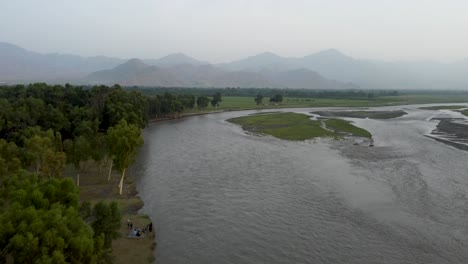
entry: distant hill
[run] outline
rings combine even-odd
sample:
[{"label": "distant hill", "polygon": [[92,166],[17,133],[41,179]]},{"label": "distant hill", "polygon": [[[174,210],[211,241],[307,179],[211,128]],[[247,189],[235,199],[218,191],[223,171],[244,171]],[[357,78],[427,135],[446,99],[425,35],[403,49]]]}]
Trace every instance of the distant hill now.
[{"label": "distant hill", "polygon": [[[26,50],[18,46],[8,43],[0,42],[0,82],[35,81],[47,81],[52,82],[56,80],[75,81],[84,77],[94,72],[113,68],[125,62],[124,59],[101,56],[91,57],[83,57],[74,55],[62,54],[43,54]],[[181,53],[175,53],[159,59],[148,59],[144,61],[149,64],[164,67],[171,67],[177,65],[201,65],[208,64],[208,62],[200,61]]]},{"label": "distant hill", "polygon": [[74,55],[56,54],[42,54],[26,50],[20,47],[8,43],[0,42],[0,81],[41,81],[65,78],[71,79],[85,76],[91,72],[99,70],[111,68],[124,62],[120,59],[101,56],[86,58]]},{"label": "distant hill", "polygon": [[273,53],[269,52],[265,52],[254,56],[252,56],[239,60],[228,63],[216,65],[221,68],[227,70],[236,71],[240,70],[251,71],[256,71],[267,70],[280,71],[288,69],[295,68],[291,65],[292,66],[288,66],[290,59],[282,57]]},{"label": "distant hill", "polygon": [[97,84],[108,84],[119,83],[123,85],[152,86],[193,87],[263,87],[288,88],[340,89],[359,88],[351,83],[346,84],[341,82],[328,80],[319,75],[318,73],[305,69],[278,72],[272,71],[261,71],[256,72],[246,71],[226,71],[211,65],[178,65],[171,67],[163,67],[147,65],[142,61],[137,59],[133,59],[110,70],[99,71],[91,74],[85,79],[85,82]]},{"label": "distant hill", "polygon": [[149,59],[143,60],[144,62],[148,64],[153,65],[164,67],[170,67],[180,65],[192,65],[197,66],[210,64],[209,62],[203,61],[198,60],[186,55],[182,53],[175,53],[163,57],[159,59]]},{"label": "distant hill", "polygon": [[[44,81],[51,83],[59,83],[69,82],[85,84],[89,83],[110,82],[143,83],[149,86],[167,85],[188,86],[222,86],[259,87],[299,87],[310,88],[320,86],[324,88],[335,87],[359,87],[365,89],[468,89],[468,59],[454,63],[424,62],[386,62],[355,59],[335,49],[326,50],[302,57],[283,57],[270,52],[263,53],[228,63],[213,65],[181,53],[176,53],[157,59],[144,59],[127,64],[124,59],[101,56],[93,57],[85,57],[63,54],[42,54],[26,50],[12,44],[0,42],[0,83]],[[131,63],[140,64],[140,68]]]},{"label": "distant hill", "polygon": [[243,59],[218,65],[222,69],[233,71],[245,70],[250,71],[261,71],[265,70],[276,71],[282,71],[302,69],[306,69],[317,72],[325,78],[337,80],[343,82],[351,82],[365,89],[468,89],[468,60],[462,60],[458,62],[447,64],[436,62],[386,62],[355,59],[342,53],[335,49],[330,49],[299,58],[287,57],[282,57],[272,53],[263,53]]}]

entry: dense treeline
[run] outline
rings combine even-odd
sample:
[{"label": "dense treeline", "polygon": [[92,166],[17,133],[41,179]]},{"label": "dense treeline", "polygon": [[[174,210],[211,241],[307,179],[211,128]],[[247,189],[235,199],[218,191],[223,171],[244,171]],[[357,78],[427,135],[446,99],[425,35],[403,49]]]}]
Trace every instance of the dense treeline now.
[{"label": "dense treeline", "polygon": [[[168,94],[148,97],[137,91],[129,91],[117,86],[75,87],[68,84],[64,86],[38,83],[25,86],[0,86],[0,220],[2,224],[0,231],[0,262],[35,263],[87,263],[108,262],[112,239],[116,237],[122,215],[116,203],[79,204],[78,195],[79,175],[83,172],[84,164],[91,160],[101,165],[105,160],[110,160],[109,176],[113,165],[122,173],[119,185],[121,194],[126,169],[134,160],[137,150],[142,144],[141,128],[147,126],[149,118],[170,114],[187,107],[194,107],[194,98],[190,96],[185,97]],[[75,181],[63,177],[63,173],[68,163],[76,169]]]},{"label": "dense treeline", "polygon": [[221,93],[224,96],[233,96],[254,97],[259,94],[272,97],[277,94],[279,94],[285,97],[333,98],[342,99],[364,99],[375,98],[379,96],[398,96],[400,91],[372,90],[325,90],[303,89],[290,89],[256,88],[238,88],[234,87],[222,88],[182,88],[160,87],[149,88],[145,87],[140,88],[136,87],[132,87],[131,90],[139,90],[148,95],[154,95],[168,93],[179,95],[210,96],[217,93]]}]

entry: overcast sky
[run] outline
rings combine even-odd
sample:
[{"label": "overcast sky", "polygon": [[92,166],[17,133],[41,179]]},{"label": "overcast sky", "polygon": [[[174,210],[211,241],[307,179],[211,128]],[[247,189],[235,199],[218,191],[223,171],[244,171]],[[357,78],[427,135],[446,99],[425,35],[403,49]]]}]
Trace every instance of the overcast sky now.
[{"label": "overcast sky", "polygon": [[359,58],[391,60],[430,60],[451,61],[468,58],[468,1],[458,0],[169,0],[0,0],[0,41],[13,43],[28,49],[44,53],[53,52],[77,54],[86,56],[103,55],[121,57],[157,58],[175,52],[183,52],[196,58],[216,62],[224,62],[268,51],[284,56],[302,56],[330,48],[335,48],[349,55]]}]

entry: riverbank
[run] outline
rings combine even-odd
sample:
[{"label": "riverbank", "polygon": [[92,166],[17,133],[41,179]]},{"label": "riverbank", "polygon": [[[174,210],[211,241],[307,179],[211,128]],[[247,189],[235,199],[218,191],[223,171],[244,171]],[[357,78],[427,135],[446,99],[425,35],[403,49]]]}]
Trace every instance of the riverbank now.
[{"label": "riverbank", "polygon": [[219,111],[214,110],[216,111],[198,112],[192,112],[182,113],[180,114],[167,117],[155,118],[149,120],[148,122],[151,123],[159,122],[177,119],[195,116],[205,115],[209,114],[226,112],[224,111],[226,110],[217,110]]},{"label": "riverbank", "polygon": [[[122,211],[122,221],[120,229],[120,237],[112,241],[112,253],[113,263],[153,263],[154,259],[153,255],[156,244],[154,239],[155,235],[155,230],[144,237],[137,239],[127,237],[131,230],[127,226],[127,219],[131,220],[134,227],[138,227],[143,228],[147,225],[152,222],[149,216],[138,213],[139,209],[143,207],[143,202],[138,196],[135,184],[131,175],[124,180],[123,195],[118,195],[118,187],[120,176],[117,171],[113,171],[110,182],[107,180],[108,174],[108,167],[103,167],[100,171],[99,166],[91,164],[80,177],[80,202],[88,201],[93,204],[99,201],[105,201],[107,202],[114,201],[118,203]],[[71,171],[67,174],[72,175]]]},{"label": "riverbank", "polygon": [[[228,96],[224,97],[219,107],[212,107],[211,105],[201,111],[196,108],[189,109],[179,114],[149,120],[150,123],[165,121],[195,116],[232,111],[263,110],[279,110],[287,108],[313,108],[336,107],[362,108],[391,106],[406,105],[440,104],[459,103],[464,103],[468,102],[468,96],[451,96],[445,97],[433,95],[431,96],[401,95],[403,96],[387,96],[376,99],[344,99],[322,98],[302,98],[286,97],[282,103],[267,103],[259,105],[255,104],[253,98],[249,97],[244,97]],[[347,117],[383,119],[395,118],[407,114],[403,111],[379,111],[375,112],[359,110],[345,113],[333,111],[336,116]],[[443,105],[424,108],[425,109],[460,109],[460,106]],[[462,113],[468,116],[468,110]]]}]

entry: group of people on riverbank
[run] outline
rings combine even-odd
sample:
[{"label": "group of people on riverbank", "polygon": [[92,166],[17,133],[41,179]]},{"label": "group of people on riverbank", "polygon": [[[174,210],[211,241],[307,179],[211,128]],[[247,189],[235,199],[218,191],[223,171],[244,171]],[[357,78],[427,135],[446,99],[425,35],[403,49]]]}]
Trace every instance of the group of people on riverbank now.
[{"label": "group of people on riverbank", "polygon": [[137,227],[133,228],[133,223],[129,218],[127,221],[127,228],[128,228],[132,229],[129,235],[127,236],[130,238],[134,237],[138,238],[144,235],[148,232],[152,232],[153,227],[152,226],[152,222],[151,222],[143,228],[141,228]]}]

